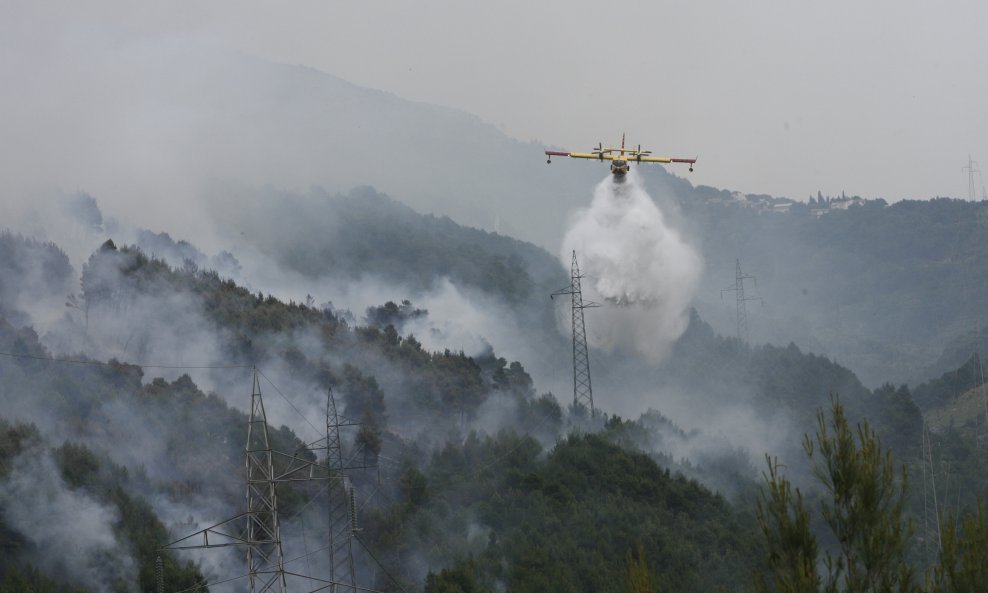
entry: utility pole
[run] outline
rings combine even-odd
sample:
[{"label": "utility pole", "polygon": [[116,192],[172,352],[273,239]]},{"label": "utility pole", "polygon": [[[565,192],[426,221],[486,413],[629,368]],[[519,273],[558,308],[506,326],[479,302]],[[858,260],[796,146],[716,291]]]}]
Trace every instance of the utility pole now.
[{"label": "utility pole", "polygon": [[581,281],[583,277],[580,272],[575,250],[572,254],[571,273],[571,284],[549,295],[551,299],[556,296],[571,295],[572,334],[574,397],[574,407],[583,406],[588,409],[592,418],[595,413],[589,364],[589,360],[584,317],[584,309],[598,307],[597,303],[583,301],[581,286]]},{"label": "utility pole", "polygon": [[978,168],[978,163],[973,160],[969,153],[969,163],[964,167],[962,167],[962,171],[966,170],[968,172],[969,184],[969,200],[974,202],[975,196],[975,173],[980,174],[981,172]]},{"label": "utility pole", "polygon": [[745,296],[744,289],[744,280],[751,280],[757,287],[757,280],[755,276],[744,274],[741,267],[740,259],[736,259],[736,273],[735,284],[726,288],[721,291],[721,299],[725,292],[734,292],[736,296],[736,312],[737,338],[743,344],[748,342],[748,326],[747,319],[746,302],[751,301],[758,301],[763,304],[761,297],[755,296]]}]

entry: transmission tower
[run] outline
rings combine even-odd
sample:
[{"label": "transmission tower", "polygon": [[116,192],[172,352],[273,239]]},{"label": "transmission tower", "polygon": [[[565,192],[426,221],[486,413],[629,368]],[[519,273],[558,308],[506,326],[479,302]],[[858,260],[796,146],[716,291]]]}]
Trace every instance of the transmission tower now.
[{"label": "transmission tower", "polygon": [[734,292],[736,297],[736,311],[737,337],[741,343],[747,343],[748,339],[748,329],[746,305],[747,301],[758,301],[763,304],[761,297],[755,296],[746,296],[744,292],[744,280],[751,280],[757,287],[757,281],[755,277],[751,275],[743,274],[741,266],[740,259],[736,259],[736,273],[735,284],[726,288],[721,291],[721,298],[725,292]]},{"label": "transmission tower", "polygon": [[[246,473],[247,481],[246,498],[247,508],[245,512],[162,546],[161,550],[178,550],[235,547],[245,547],[250,593],[285,592],[286,588],[284,561],[280,533],[276,484],[283,479],[275,474],[273,457],[276,452],[271,449],[266,417],[256,366],[252,373],[252,391],[246,443]],[[156,578],[159,591],[165,588],[160,570]]]},{"label": "transmission tower", "polygon": [[340,435],[340,427],[352,423],[341,423],[331,387],[328,391],[326,422],[326,464],[330,471],[330,479],[327,483],[329,534],[329,548],[331,593],[356,593],[353,557],[352,552],[352,537],[356,527],[353,499],[353,490],[346,475]]},{"label": "transmission tower", "polygon": [[265,411],[256,368],[253,374],[253,383],[246,449],[247,495],[247,563],[250,593],[263,593],[272,590],[284,593],[286,589],[283,552],[281,543],[276,486],[276,479]]},{"label": "transmission tower", "polygon": [[978,163],[973,160],[969,153],[969,163],[961,169],[968,172],[969,184],[969,200],[974,201],[975,197],[975,174],[980,174],[981,172],[978,168]]},{"label": "transmission tower", "polygon": [[[346,471],[371,467],[363,463],[353,464],[344,458],[340,432],[340,428],[359,425],[338,414],[332,390],[327,392],[326,436],[289,454],[271,448],[258,371],[253,370],[251,402],[246,444],[247,508],[245,512],[163,546],[160,550],[177,550],[245,546],[249,581],[249,593],[286,592],[286,575],[320,582],[333,593],[357,593],[351,540],[357,530],[354,491]],[[285,571],[280,531],[276,485],[280,483],[325,481],[329,512],[328,524],[330,572],[328,580]],[[324,449],[325,463],[314,461]],[[160,593],[164,585],[159,573],[157,583]],[[274,459],[277,455],[279,460],[277,472]]]},{"label": "transmission tower", "polygon": [[583,301],[581,287],[581,276],[575,249],[572,254],[571,273],[571,281],[570,285],[551,294],[550,298],[563,295],[571,295],[572,331],[574,398],[574,406],[583,406],[588,409],[592,417],[595,413],[589,364],[589,360],[584,317],[584,309],[598,307],[597,303]]}]

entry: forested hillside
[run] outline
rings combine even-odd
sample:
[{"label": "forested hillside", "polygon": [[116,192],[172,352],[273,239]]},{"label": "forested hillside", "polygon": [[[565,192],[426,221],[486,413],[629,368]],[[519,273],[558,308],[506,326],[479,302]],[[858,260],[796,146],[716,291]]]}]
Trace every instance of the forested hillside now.
[{"label": "forested hillside", "polygon": [[[939,12],[973,25],[970,11],[835,11],[837,30],[799,6],[762,19],[756,10],[738,9],[754,28],[710,20],[700,5],[603,11],[620,26],[568,4],[564,25],[554,7],[410,3],[314,3],[306,7],[162,3],[109,10],[63,2],[16,3],[0,17],[0,206],[0,593],[295,593],[985,593],[988,574],[988,389],[982,362],[988,349],[988,201],[976,202],[978,119],[968,112],[979,92],[959,92],[972,68],[941,54],[953,39],[915,31],[960,31]],[[643,77],[639,63],[592,50],[592,69],[565,50],[576,31],[592,47],[618,47],[627,55],[690,55]],[[952,190],[953,152],[966,144],[970,202],[922,194]],[[800,191],[799,196],[769,196],[693,184],[714,181],[762,191]],[[927,106],[954,117],[902,128]],[[884,77],[863,95],[843,91],[874,72]],[[895,195],[845,196],[845,189],[899,192]],[[744,100],[724,100],[724,90],[741,86]]]},{"label": "forested hillside", "polygon": [[[331,195],[367,183],[417,209],[479,228],[495,229],[556,252],[573,211],[588,204],[594,183],[607,174],[601,163],[545,162],[542,152],[554,139],[519,143],[495,127],[461,111],[406,100],[392,94],[361,87],[310,68],[272,63],[187,40],[165,45],[116,31],[107,37],[87,35],[94,44],[84,52],[71,52],[81,71],[108,72],[107,80],[126,80],[129,91],[113,95],[137,121],[117,118],[122,106],[106,100],[104,89],[87,89],[92,120],[122,126],[86,139],[62,138],[54,118],[34,116],[11,120],[22,133],[65,148],[65,153],[11,151],[11,178],[27,171],[46,171],[45,185],[85,189],[147,228],[166,222],[174,235],[181,228],[187,241],[216,232],[243,233],[282,218],[262,215],[276,208],[280,190],[259,191],[255,188],[328,188]],[[729,189],[698,187],[657,167],[641,167],[648,188],[659,201],[679,204],[685,235],[703,251],[707,270],[697,307],[719,333],[731,334],[733,309],[720,301],[720,290],[733,283],[735,258],[741,258],[746,271],[758,277],[765,306],[751,311],[754,342],[789,343],[836,359],[855,371],[870,388],[888,380],[915,383],[956,367],[969,357],[969,336],[987,323],[977,317],[976,306],[985,296],[978,237],[984,223],[983,206],[943,200],[898,203],[897,196],[864,196],[889,200],[887,209],[878,201],[841,210],[831,201],[819,219],[799,195],[771,201],[767,196],[734,197]],[[334,240],[278,250],[303,269],[315,269],[316,255],[341,246]],[[62,97],[43,76],[11,91],[8,99],[34,105],[36,96]],[[78,167],[72,155],[85,153],[97,138],[114,137],[97,166]],[[245,197],[253,191],[274,199],[269,209],[247,208]],[[40,52],[45,58],[39,72],[58,72],[66,56]],[[504,284],[511,276],[491,271],[477,282]],[[231,229],[230,218],[251,219],[252,223]],[[343,246],[366,244],[354,232]],[[150,156],[132,150],[135,145],[147,147]],[[319,215],[305,225],[319,230]],[[824,187],[807,190],[835,193],[840,189]],[[314,208],[308,213],[326,216],[325,208]],[[42,159],[43,167],[20,161]],[[607,138],[587,138],[589,145]],[[40,225],[28,215],[32,230]]]},{"label": "forested hillside", "polygon": [[[509,579],[518,588],[535,588],[547,574],[524,559],[544,549],[533,536],[547,531],[509,511],[517,504],[533,505],[530,520],[551,518],[539,510],[547,503],[559,513],[554,525],[576,508],[586,508],[588,524],[572,524],[573,533],[559,533],[560,552],[540,561],[562,575],[571,570],[570,554],[589,554],[587,537],[600,516],[623,526],[645,511],[657,516],[641,533],[612,532],[615,542],[599,562],[604,576],[622,573],[625,556],[644,539],[648,558],[654,555],[668,582],[716,583],[729,577],[727,567],[719,576],[684,568],[696,563],[689,557],[740,535],[712,518],[734,516],[727,502],[684,478],[674,479],[647,456],[631,454],[600,439],[573,437],[547,455],[542,450],[577,422],[549,394],[538,397],[524,367],[495,357],[424,351],[413,336],[399,336],[393,327],[352,327],[329,311],[255,295],[207,271],[173,269],[131,248],[119,249],[109,241],[86,263],[78,304],[87,314],[76,316],[74,326],[92,341],[109,336],[100,327],[144,309],[143,300],[153,296],[160,305],[171,292],[201,298],[204,322],[226,336],[224,366],[263,361],[268,369],[284,366],[296,385],[306,382],[339,390],[348,415],[362,419],[365,427],[351,444],[373,458],[398,460],[382,466],[381,483],[357,481],[385,498],[368,512],[366,538],[410,587],[422,587],[426,569],[464,571],[471,560],[456,542],[474,539],[477,526],[493,536],[483,540],[486,562],[468,577],[488,584]],[[242,407],[247,385],[221,376],[231,369],[209,369],[209,382],[238,387],[235,393],[205,395],[186,374],[173,381],[146,378],[141,366],[79,357],[52,358],[33,330],[2,324],[0,338],[8,414],[18,422],[33,421],[35,427],[11,426],[11,434],[29,434],[38,456],[74,455],[57,486],[60,491],[106,510],[108,532],[80,562],[96,574],[106,553],[128,558],[115,582],[77,581],[86,590],[151,589],[154,550],[181,529],[187,512],[196,523],[208,523],[225,504],[231,514],[239,500],[245,417],[228,406]],[[15,485],[32,477],[24,467],[26,449],[18,444],[8,457],[19,461],[9,468],[3,501],[5,547],[11,551],[5,573],[13,587],[24,579],[49,580],[45,586],[60,588],[60,564],[39,552],[38,508],[17,497]],[[665,513],[688,530],[695,520],[711,533],[698,538],[695,552],[683,550],[679,556],[660,555],[654,545],[672,536]],[[149,530],[138,536],[112,517],[126,517],[135,503],[147,513],[164,513],[173,533]],[[427,564],[406,564],[399,550],[420,544],[415,524],[433,535]],[[198,578],[197,569],[178,560],[165,576],[177,586]],[[155,352],[158,325],[130,338],[143,346],[132,353],[138,357]],[[276,448],[290,452],[300,445],[290,428],[274,430]],[[618,499],[597,509],[596,501],[608,492],[646,498],[629,506]],[[615,475],[598,481],[585,463],[614,465]],[[294,340],[316,336],[321,345],[302,351]],[[288,513],[296,503],[290,488],[280,497]],[[731,554],[724,561],[738,569],[750,560]],[[478,428],[483,425],[507,428],[496,436]],[[496,503],[496,493],[508,498],[487,510],[475,505]],[[489,470],[490,475],[479,481],[470,473]],[[604,433],[623,426],[616,420]],[[472,431],[463,443],[460,429]],[[119,478],[137,472],[134,480]]]},{"label": "forested hillside", "polygon": [[977,305],[988,297],[987,246],[981,239],[988,228],[988,203],[945,199],[888,203],[883,200],[867,200],[847,208],[787,201],[781,212],[766,205],[767,196],[737,196],[725,191],[693,186],[667,176],[654,180],[657,187],[668,187],[682,211],[683,222],[695,230],[707,267],[697,307],[721,332],[730,333],[734,325],[734,303],[720,290],[735,285],[735,259],[740,259],[744,273],[756,276],[757,282],[747,281],[747,295],[763,297],[763,304],[748,303],[752,341],[778,343],[795,342],[804,348],[835,358],[856,372],[869,387],[888,381],[917,383],[962,365],[975,350],[983,352],[986,321]]},{"label": "forested hillside", "polygon": [[[7,233],[0,244],[4,294],[0,331],[8,453],[0,488],[0,544],[10,552],[1,568],[13,591],[27,581],[52,590],[151,590],[157,546],[235,513],[243,501],[243,451],[250,366],[260,368],[275,448],[289,452],[318,437],[327,390],[333,389],[342,413],[361,424],[344,441],[353,455],[378,469],[354,474],[364,547],[355,553],[359,577],[380,590],[460,591],[561,589],[622,591],[636,570],[664,590],[729,590],[763,560],[753,511],[764,454],[781,457],[811,497],[819,495],[801,452],[802,435],[813,430],[816,413],[838,393],[853,421],[869,417],[885,445],[916,475],[923,475],[923,414],[932,419],[933,469],[953,493],[945,508],[952,513],[976,505],[987,465],[978,424],[934,420],[962,394],[981,385],[978,358],[913,388],[888,384],[869,390],[848,367],[795,345],[748,344],[717,334],[696,310],[665,362],[651,365],[621,350],[594,352],[597,418],[569,404],[567,381],[555,396],[534,378],[546,359],[567,359],[569,340],[559,332],[548,293],[566,282],[565,270],[538,247],[415,212],[368,188],[343,195],[263,192],[245,197],[273,216],[278,212],[299,231],[287,238],[244,215],[233,227],[251,231],[242,243],[301,276],[330,284],[377,278],[387,296],[365,310],[347,311],[309,297],[301,303],[250,290],[210,268],[241,274],[241,263],[232,252],[209,257],[190,243],[146,231],[136,236],[145,248],[171,262],[107,240],[76,272],[58,246]],[[450,327],[414,299],[439,291],[442,282],[502,304],[499,323],[531,342],[522,360],[511,362],[488,344],[469,352],[439,347]],[[86,553],[69,565],[39,551],[52,545],[41,512],[23,494],[42,485],[27,459],[41,459],[54,468],[46,485],[56,503],[91,509],[100,524],[92,537],[62,533],[60,541],[84,541]],[[168,583],[213,581],[242,569],[238,555],[188,556],[164,554]],[[279,496],[287,515],[286,534],[306,520],[314,491],[286,484]],[[826,221],[794,214],[755,219],[779,233],[785,216],[808,228]],[[923,514],[923,489],[911,488],[907,511],[917,518]],[[111,571],[101,568],[108,554],[127,559]],[[300,542],[287,534],[286,545],[298,551]],[[62,574],[84,574],[69,584]],[[151,527],[135,533],[135,520]]]}]

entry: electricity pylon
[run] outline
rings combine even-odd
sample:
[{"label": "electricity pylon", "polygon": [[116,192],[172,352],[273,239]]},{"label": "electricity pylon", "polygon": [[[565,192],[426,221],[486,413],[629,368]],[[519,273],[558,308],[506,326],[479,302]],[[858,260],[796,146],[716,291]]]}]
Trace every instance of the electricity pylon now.
[{"label": "electricity pylon", "polygon": [[[262,395],[259,384],[258,371],[254,367],[252,375],[252,391],[246,443],[246,471],[247,483],[246,498],[247,508],[245,512],[163,546],[161,550],[176,550],[233,547],[245,547],[250,593],[285,592],[286,588],[284,561],[280,531],[276,484],[283,479],[275,474],[273,458],[275,452],[271,449]],[[158,589],[163,589],[163,578],[158,576]]]},{"label": "electricity pylon", "polygon": [[257,373],[255,368],[253,383],[246,449],[247,491],[247,563],[250,593],[263,593],[272,590],[284,593],[286,588],[283,555],[278,514],[276,479],[265,411]]},{"label": "electricity pylon", "polygon": [[572,332],[573,356],[574,406],[584,406],[589,410],[592,418],[595,412],[589,364],[589,360],[584,317],[584,309],[600,306],[592,302],[584,302],[582,297],[581,282],[582,276],[580,272],[575,250],[572,254],[571,273],[571,281],[570,285],[551,294],[550,298],[563,295],[571,295]]},{"label": "electricity pylon", "polygon": [[[354,465],[344,458],[340,433],[341,427],[359,425],[339,415],[331,388],[327,394],[326,436],[289,454],[272,449],[256,367],[253,373],[253,383],[246,444],[247,508],[245,512],[163,546],[160,550],[174,550],[231,547],[246,547],[246,553],[250,593],[286,592],[286,575],[320,582],[333,593],[357,593],[352,548],[352,539],[357,528],[354,491],[346,471],[370,467],[364,464]],[[327,482],[330,574],[327,580],[285,571],[278,512],[277,483],[323,481]],[[325,464],[315,461],[317,452],[325,450]],[[159,574],[158,579],[159,593],[164,585]],[[276,472],[275,455],[279,460]]]},{"label": "electricity pylon", "polygon": [[969,187],[968,192],[970,202],[975,199],[975,174],[979,174],[982,172],[978,168],[978,163],[974,161],[969,153],[969,163],[961,169],[968,172]]},{"label": "electricity pylon", "polygon": [[352,539],[356,526],[353,498],[353,490],[346,475],[340,435],[341,426],[353,424],[348,422],[341,423],[331,387],[327,399],[326,432],[326,464],[330,471],[331,479],[327,482],[330,572],[329,579],[332,583],[332,593],[356,593],[353,557],[352,552]]},{"label": "electricity pylon", "polygon": [[353,487],[347,472],[354,469],[364,469],[370,466],[362,464],[356,465],[349,463],[343,452],[340,428],[360,425],[338,414],[333,390],[329,388],[327,392],[325,437],[305,447],[306,451],[314,453],[325,451],[325,461],[323,465],[306,460],[297,454],[292,456],[288,468],[279,477],[279,481],[326,480],[329,568],[329,576],[326,585],[331,593],[357,593],[352,547],[352,541],[356,528],[355,496]]},{"label": "electricity pylon", "polygon": [[721,298],[725,292],[735,292],[736,298],[736,311],[737,337],[742,344],[748,342],[748,326],[747,319],[746,302],[751,301],[758,301],[763,303],[761,297],[753,296],[745,296],[744,291],[744,281],[749,279],[753,281],[755,286],[757,286],[757,281],[755,277],[751,275],[743,274],[741,266],[740,259],[736,259],[736,275],[735,284],[726,288],[721,291]]}]

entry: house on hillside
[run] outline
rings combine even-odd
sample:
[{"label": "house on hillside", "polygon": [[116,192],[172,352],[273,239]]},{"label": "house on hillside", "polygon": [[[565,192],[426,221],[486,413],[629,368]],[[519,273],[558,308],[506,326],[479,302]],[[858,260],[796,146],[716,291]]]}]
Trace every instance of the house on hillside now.
[{"label": "house on hillside", "polygon": [[863,198],[856,196],[849,198],[841,196],[843,197],[830,202],[830,208],[835,209],[846,210],[853,206],[860,206],[865,204],[865,200]]}]

